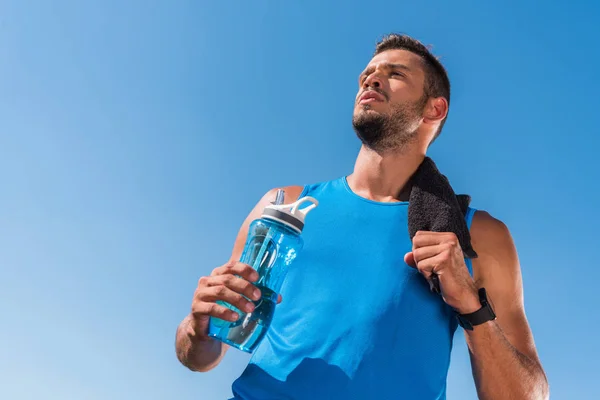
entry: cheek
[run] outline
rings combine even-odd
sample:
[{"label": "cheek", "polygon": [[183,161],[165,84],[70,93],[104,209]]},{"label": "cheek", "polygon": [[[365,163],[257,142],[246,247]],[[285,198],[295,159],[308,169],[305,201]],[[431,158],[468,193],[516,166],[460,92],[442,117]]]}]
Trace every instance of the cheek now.
[{"label": "cheek", "polygon": [[409,96],[409,93],[405,90],[392,90],[388,92],[389,96],[390,103],[395,104],[405,102]]},{"label": "cheek", "polygon": [[388,94],[391,102],[396,103],[403,103],[415,101],[421,98],[422,94],[417,90],[406,83],[401,81],[397,82],[394,82],[393,86],[389,88]]}]

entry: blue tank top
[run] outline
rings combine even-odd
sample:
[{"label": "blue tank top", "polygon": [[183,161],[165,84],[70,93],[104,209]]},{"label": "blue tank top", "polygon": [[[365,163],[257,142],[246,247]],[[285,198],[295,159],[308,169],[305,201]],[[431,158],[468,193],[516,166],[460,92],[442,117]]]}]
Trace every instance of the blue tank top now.
[{"label": "blue tank top", "polygon": [[[272,324],[265,338],[255,351],[248,366],[232,387],[235,398],[249,400],[286,399],[316,400],[349,399],[358,400],[415,399],[424,400],[445,399],[446,383],[453,337],[457,324],[454,311],[437,295],[431,292],[425,279],[414,269],[404,263],[404,256],[412,247],[407,228],[408,202],[386,203],[375,202],[355,195],[345,177],[332,181],[306,186],[300,196],[309,195],[319,200],[319,205],[307,218],[303,235],[305,243],[303,250],[290,269],[281,291],[284,300],[277,307]],[[469,227],[474,211],[470,208],[466,217]],[[472,273],[471,263],[467,260],[467,268]]]}]

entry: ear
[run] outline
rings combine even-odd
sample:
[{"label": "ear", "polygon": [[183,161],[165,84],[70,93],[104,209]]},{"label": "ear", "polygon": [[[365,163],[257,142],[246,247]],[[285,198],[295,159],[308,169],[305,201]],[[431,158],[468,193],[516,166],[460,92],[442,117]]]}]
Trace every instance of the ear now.
[{"label": "ear", "polygon": [[423,117],[425,123],[438,123],[442,121],[446,116],[448,112],[448,103],[445,97],[438,97],[429,99],[425,107]]}]

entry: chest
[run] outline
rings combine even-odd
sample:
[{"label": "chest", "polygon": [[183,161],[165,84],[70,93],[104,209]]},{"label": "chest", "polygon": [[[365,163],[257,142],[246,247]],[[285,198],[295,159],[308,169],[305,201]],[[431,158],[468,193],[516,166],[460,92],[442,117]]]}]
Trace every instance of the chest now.
[{"label": "chest", "polygon": [[310,225],[306,226],[304,248],[290,270],[281,292],[286,300],[281,308],[302,309],[302,317],[312,324],[327,323],[327,315],[342,319],[354,326],[373,324],[384,318],[411,318],[411,314],[418,314],[418,319],[438,320],[447,325],[446,308],[439,297],[430,292],[427,282],[416,270],[404,263],[404,255],[412,249],[407,227],[407,207],[392,210],[386,209],[379,213],[338,213],[333,210],[314,215]]}]

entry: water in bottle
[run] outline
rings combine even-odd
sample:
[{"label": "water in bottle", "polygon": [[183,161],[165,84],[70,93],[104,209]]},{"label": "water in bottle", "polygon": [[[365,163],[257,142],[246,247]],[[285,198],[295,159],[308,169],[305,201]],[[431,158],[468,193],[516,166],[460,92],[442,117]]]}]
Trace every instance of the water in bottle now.
[{"label": "water in bottle", "polygon": [[[311,197],[304,197],[291,204],[283,204],[283,191],[279,190],[275,203],[264,208],[261,218],[254,220],[250,225],[245,247],[240,262],[250,265],[259,273],[259,280],[254,283],[261,291],[261,298],[257,301],[253,301],[256,310],[249,313],[242,311],[227,303],[220,301],[218,303],[236,312],[240,317],[236,322],[230,322],[211,316],[209,331],[210,336],[241,350],[251,353],[264,337],[273,317],[278,295],[284,279],[289,268],[303,247],[303,240],[301,236],[306,215],[318,205],[318,201]],[[307,207],[300,208],[307,203],[311,203]]]}]

